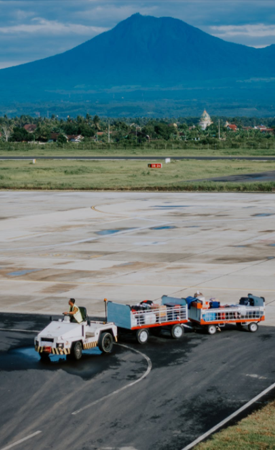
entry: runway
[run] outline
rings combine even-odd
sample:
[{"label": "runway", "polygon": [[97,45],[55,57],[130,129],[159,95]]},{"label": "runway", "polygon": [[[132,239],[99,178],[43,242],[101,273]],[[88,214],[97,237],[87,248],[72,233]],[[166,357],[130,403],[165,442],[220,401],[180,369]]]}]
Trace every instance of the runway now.
[{"label": "runway", "polygon": [[[14,332],[12,328],[30,330],[43,328],[48,322],[48,316],[0,314],[0,328],[8,331],[0,331],[0,388],[1,392],[0,417],[1,434],[0,450],[20,441],[19,450],[45,449],[100,450],[110,449],[153,450],[180,450],[274,382],[272,353],[275,331],[274,327],[262,327],[254,334],[244,331],[237,331],[233,326],[214,336],[199,333],[187,332],[182,340],[176,341],[164,334],[160,338],[152,337],[146,346],[139,346],[132,338],[124,339],[123,344],[129,348],[116,346],[112,355],[100,355],[98,351],[88,352],[80,362],[66,361],[65,357],[54,356],[51,363],[42,363],[33,349],[33,339],[35,333]],[[152,369],[142,381],[125,390],[120,389],[141,377],[147,368],[147,360],[130,349],[143,352],[152,363]],[[253,407],[265,404],[266,397]],[[83,410],[92,401],[99,402]],[[115,390],[119,393],[110,396]],[[72,413],[81,410],[77,415]]]}]

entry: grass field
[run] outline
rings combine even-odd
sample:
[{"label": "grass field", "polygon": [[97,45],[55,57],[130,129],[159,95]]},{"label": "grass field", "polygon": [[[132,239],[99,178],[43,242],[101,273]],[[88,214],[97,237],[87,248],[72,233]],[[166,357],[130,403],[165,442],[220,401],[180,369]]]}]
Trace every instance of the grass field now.
[{"label": "grass field", "polygon": [[145,161],[94,161],[38,160],[35,165],[29,161],[0,161],[0,188],[17,189],[47,189],[90,190],[94,189],[135,190],[215,190],[270,191],[275,188],[275,183],[270,182],[262,183],[218,183],[206,181],[195,182],[189,181],[220,176],[275,170],[275,162],[235,161],[196,161],[192,160],[178,161],[173,161],[169,164],[163,164],[163,169],[149,169]]},{"label": "grass field", "polygon": [[260,148],[256,145],[252,148],[241,148],[235,149],[231,148],[217,149],[201,145],[188,148],[182,148],[180,150],[176,144],[171,145],[170,142],[164,149],[164,145],[159,144],[157,148],[153,147],[119,148],[111,145],[108,149],[108,145],[94,144],[90,146],[86,144],[68,144],[63,147],[59,147],[55,144],[46,144],[42,145],[18,143],[10,143],[0,145],[0,156],[37,156],[35,157],[44,156],[114,156],[161,156],[165,157],[180,156],[264,156],[268,157],[275,156],[275,145],[270,148],[266,147]]},{"label": "grass field", "polygon": [[228,428],[216,434],[209,440],[196,446],[195,450],[273,450],[275,447],[275,402],[273,401],[262,409],[253,413],[246,418],[242,420],[236,425]]}]

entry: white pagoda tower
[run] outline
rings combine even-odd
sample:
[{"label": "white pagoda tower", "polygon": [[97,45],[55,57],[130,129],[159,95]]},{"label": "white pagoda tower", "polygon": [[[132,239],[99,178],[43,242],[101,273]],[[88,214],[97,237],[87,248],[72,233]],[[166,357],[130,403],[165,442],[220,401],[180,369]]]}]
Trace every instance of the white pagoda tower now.
[{"label": "white pagoda tower", "polygon": [[200,126],[202,130],[204,130],[213,123],[209,115],[205,109],[202,115],[200,120],[199,125]]}]

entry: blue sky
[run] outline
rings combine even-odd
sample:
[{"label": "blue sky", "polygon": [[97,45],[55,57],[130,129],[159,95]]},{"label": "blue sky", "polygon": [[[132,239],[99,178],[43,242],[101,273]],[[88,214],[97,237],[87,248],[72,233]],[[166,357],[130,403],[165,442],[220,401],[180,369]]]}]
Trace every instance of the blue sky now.
[{"label": "blue sky", "polygon": [[266,46],[275,43],[275,0],[229,0],[191,0],[159,1],[87,0],[0,0],[0,68],[31,61],[60,53],[88,40],[96,35],[113,27],[122,20],[137,12],[158,17],[167,16],[178,18],[211,34],[228,41],[256,47]]}]

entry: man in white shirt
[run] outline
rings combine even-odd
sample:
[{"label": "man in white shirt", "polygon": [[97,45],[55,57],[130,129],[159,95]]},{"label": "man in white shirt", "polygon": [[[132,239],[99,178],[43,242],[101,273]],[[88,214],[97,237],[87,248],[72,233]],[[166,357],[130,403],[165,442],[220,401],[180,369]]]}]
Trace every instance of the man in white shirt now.
[{"label": "man in white shirt", "polygon": [[71,298],[68,303],[70,307],[70,311],[69,312],[65,312],[62,314],[67,315],[69,315],[71,319],[71,322],[75,322],[79,323],[83,322],[83,319],[79,308],[75,303],[75,299]]}]

